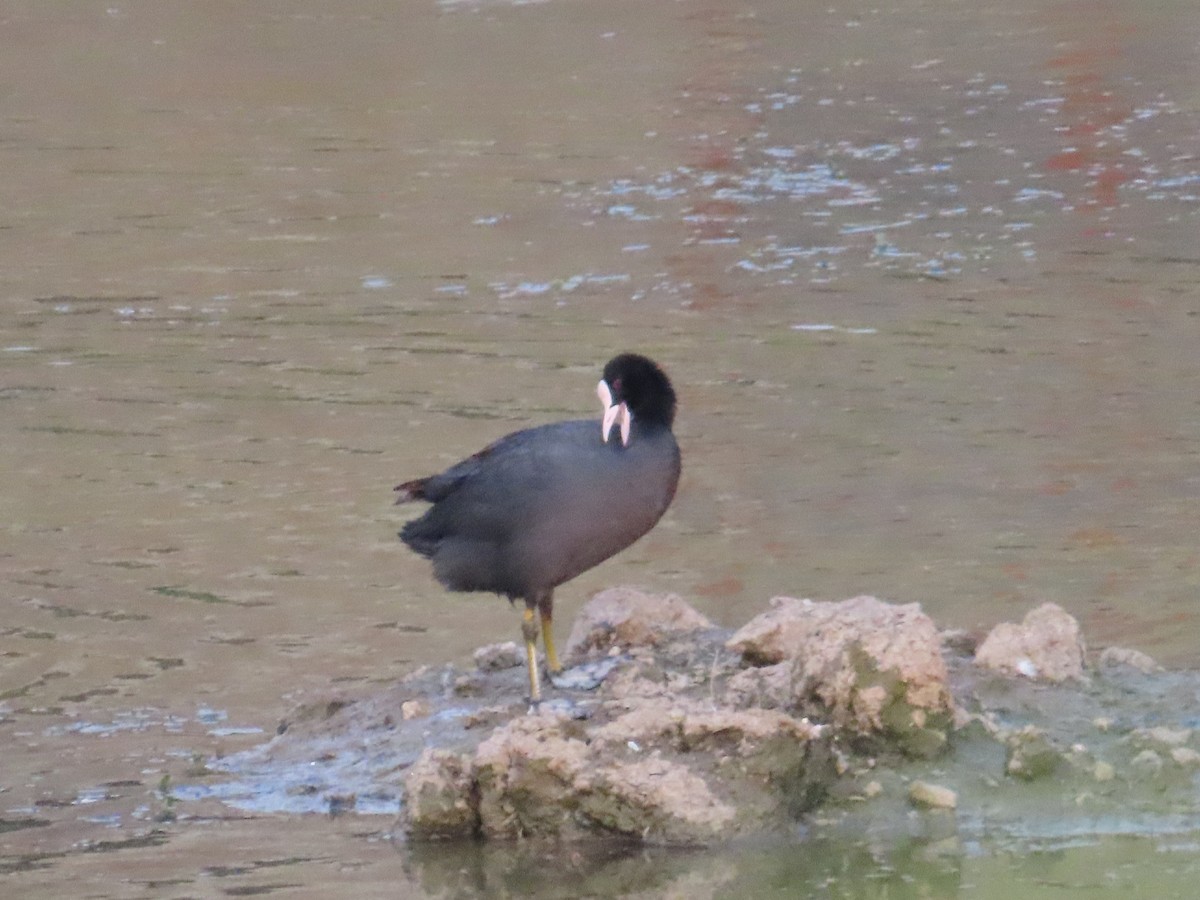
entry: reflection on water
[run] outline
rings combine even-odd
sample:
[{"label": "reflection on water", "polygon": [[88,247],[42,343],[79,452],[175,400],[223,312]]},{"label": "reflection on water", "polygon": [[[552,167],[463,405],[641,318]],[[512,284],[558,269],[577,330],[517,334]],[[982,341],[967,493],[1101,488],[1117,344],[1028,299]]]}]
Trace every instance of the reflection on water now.
[{"label": "reflection on water", "polygon": [[[178,9],[139,1],[54,9],[4,4],[3,83],[0,352],[0,574],[7,601],[0,631],[0,864],[35,896],[67,877],[94,879],[98,895],[131,896],[173,879],[260,888],[330,878],[328,839],[373,873],[397,865],[388,841],[364,842],[346,822],[297,823],[180,825],[161,780],[257,742],[291,705],[341,689],[362,689],[516,632],[508,605],[486,597],[446,596],[397,543],[389,490],[527,423],[589,413],[597,366],[619,349],[638,348],[662,360],[680,389],[685,476],[669,516],[644,542],[560,592],[564,618],[587,592],[624,580],[679,591],[725,625],[745,620],[776,592],[837,599],[864,591],[921,604],[945,624],[980,628],[1052,598],[1079,616],[1093,642],[1134,644],[1172,664],[1196,665],[1197,334],[1200,292],[1194,55],[1200,19],[1188,2],[1140,8],[1074,0],[950,6],[910,0],[878,10],[799,9],[793,4],[425,2]],[[678,877],[768,896],[800,881],[838,883],[768,852],[713,857],[762,880],[743,883],[681,862]],[[956,858],[945,895],[987,878],[1030,880],[1032,866],[986,853]],[[819,856],[870,885],[908,883],[907,850],[890,849],[861,864],[832,849]],[[1105,843],[1054,851],[1072,885],[1115,851]],[[236,827],[254,835],[254,863],[234,861],[218,833]],[[1194,872],[1195,852],[1160,845],[1169,877]],[[170,863],[152,851],[166,839],[189,860]],[[135,860],[143,879],[108,878]],[[621,892],[621,868],[598,892]]]}]

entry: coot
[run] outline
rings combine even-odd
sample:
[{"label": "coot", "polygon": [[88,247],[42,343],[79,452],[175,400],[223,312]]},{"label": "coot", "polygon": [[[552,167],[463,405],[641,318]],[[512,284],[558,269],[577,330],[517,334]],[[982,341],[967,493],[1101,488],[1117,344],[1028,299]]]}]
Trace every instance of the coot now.
[{"label": "coot", "polygon": [[627,352],[608,361],[597,389],[604,409],[599,429],[595,420],[564,421],[511,433],[439,474],[399,484],[397,504],[419,499],[433,504],[422,516],[406,523],[398,535],[409,548],[433,561],[434,576],[452,591],[489,591],[524,602],[523,629],[532,702],[540,699],[536,646],[539,616],[550,674],[562,672],[552,637],[553,590],[629,546],[654,526],[673,499],[681,469],[680,452],[671,430],[676,408],[675,393],[667,376],[651,359]]}]

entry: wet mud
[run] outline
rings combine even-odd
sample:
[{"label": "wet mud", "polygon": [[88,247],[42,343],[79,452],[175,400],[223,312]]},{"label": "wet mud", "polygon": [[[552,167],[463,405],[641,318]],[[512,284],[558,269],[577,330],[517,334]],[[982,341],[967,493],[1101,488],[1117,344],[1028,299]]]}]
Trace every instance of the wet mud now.
[{"label": "wet mud", "polygon": [[[611,635],[607,652],[571,656],[583,668],[599,666],[595,693],[562,688],[531,708],[516,646],[480,648],[475,668],[439,667],[417,672],[394,686],[353,699],[344,696],[297,710],[280,724],[278,737],[257,748],[210,761],[211,771],[173,791],[186,810],[193,802],[217,800],[248,812],[390,815],[400,841],[538,839],[597,846],[630,843],[721,846],[752,835],[788,834],[819,817],[854,820],[867,834],[901,830],[915,805],[948,816],[956,839],[1019,842],[1110,834],[1188,833],[1200,811],[1195,781],[1200,765],[1200,674],[1163,671],[1145,657],[1132,658],[1111,648],[1086,656],[1082,638],[1061,642],[1066,614],[1054,607],[1026,619],[1027,639],[1007,652],[1017,669],[994,650],[986,657],[976,651],[1014,627],[1002,622],[979,646],[968,634],[931,634],[936,659],[911,661],[925,627],[917,611],[860,598],[841,604],[813,604],[791,615],[813,619],[813,633],[782,624],[779,605],[734,632],[700,626],[674,631],[655,614],[659,598],[622,589],[633,597],[634,640],[618,640],[607,620],[591,619],[594,633]],[[666,795],[652,802],[653,814],[636,826],[644,796],[609,797],[626,806],[624,816],[592,815],[586,805],[601,794],[595,773],[609,769],[633,772],[652,759],[665,785],[675,765],[696,779],[690,795]],[[474,768],[473,778],[511,780],[508,812],[490,821],[479,783],[455,788],[446,781]],[[718,814],[727,802],[745,816],[696,821],[696,799]],[[944,730],[941,740],[914,741],[913,725]],[[766,785],[781,806],[763,810],[754,785]],[[840,660],[813,666],[813,656],[831,644]],[[1055,658],[1083,663],[1064,677],[1049,664]],[[899,690],[875,700],[877,685],[890,677]],[[782,744],[796,748],[794,760],[775,759]],[[935,725],[937,712],[952,708],[954,721]],[[779,680],[780,659],[794,664]],[[601,593],[582,614],[606,603]]]}]

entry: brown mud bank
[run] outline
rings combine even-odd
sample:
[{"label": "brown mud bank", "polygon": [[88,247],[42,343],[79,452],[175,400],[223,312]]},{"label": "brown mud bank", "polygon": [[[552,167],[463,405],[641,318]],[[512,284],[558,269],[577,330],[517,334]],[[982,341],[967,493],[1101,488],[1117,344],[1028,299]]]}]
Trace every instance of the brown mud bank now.
[{"label": "brown mud bank", "polygon": [[1001,624],[983,639],[942,631],[914,604],[894,605],[866,596],[835,603],[780,598],[736,632],[718,629],[678,598],[619,588],[599,593],[581,610],[564,654],[573,668],[536,711],[527,707],[521,652],[512,644],[477,650],[474,668],[425,668],[376,695],[326,700],[297,711],[266,746],[209,762],[210,775],[177,790],[184,814],[213,799],[256,812],[397,813],[396,833],[411,840],[548,838],[694,846],[793,831],[807,823],[850,823],[866,831],[912,829],[914,821],[955,843],[980,835],[1026,840],[1049,837],[1190,831],[1200,827],[1199,673],[1164,671],[1142,653],[1116,648],[1089,653],[1074,619],[1052,603],[1033,609],[1022,622]]}]

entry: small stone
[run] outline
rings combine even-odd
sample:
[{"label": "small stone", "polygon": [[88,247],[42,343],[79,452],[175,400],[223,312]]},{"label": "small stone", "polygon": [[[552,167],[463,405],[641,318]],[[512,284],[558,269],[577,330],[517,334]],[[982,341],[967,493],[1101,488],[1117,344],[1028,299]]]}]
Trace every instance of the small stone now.
[{"label": "small stone", "polygon": [[402,719],[407,720],[424,717],[429,715],[430,711],[428,704],[421,700],[414,699],[402,702],[400,708]]},{"label": "small stone", "polygon": [[883,785],[877,780],[872,780],[864,786],[862,793],[865,798],[870,799],[877,797],[883,792]]},{"label": "small stone", "polygon": [[1131,768],[1136,770],[1142,774],[1151,776],[1156,775],[1162,770],[1164,763],[1162,758],[1159,754],[1152,750],[1147,749],[1142,751],[1132,758],[1130,762]]},{"label": "small stone", "polygon": [[912,783],[909,789],[909,799],[915,806],[934,809],[955,809],[957,804],[957,794],[949,788],[921,781],[917,781]]},{"label": "small stone", "polygon": [[1100,666],[1104,668],[1130,668],[1145,674],[1150,674],[1164,670],[1152,657],[1135,649],[1119,647],[1107,647],[1101,653],[1099,659]]},{"label": "small stone", "polygon": [[1191,736],[1191,730],[1187,728],[1171,728],[1164,725],[1137,731],[1138,736],[1166,747],[1179,747],[1187,743]]},{"label": "small stone", "polygon": [[1031,726],[1027,727],[1009,736],[1006,742],[1008,753],[1005,770],[1008,775],[1030,781],[1052,774],[1062,759],[1062,753],[1053,745],[1042,731]]},{"label": "small stone", "polygon": [[845,775],[850,769],[850,760],[840,749],[834,748],[833,753],[833,757],[835,772],[839,777]]},{"label": "small stone", "polygon": [[1188,747],[1176,747],[1171,752],[1171,756],[1176,764],[1185,767],[1195,767],[1200,766],[1200,752]]},{"label": "small stone", "polygon": [[456,696],[473,696],[483,693],[484,685],[483,678],[476,672],[461,674],[453,680],[453,690]]},{"label": "small stone", "polygon": [[524,652],[515,642],[510,641],[482,646],[473,651],[473,660],[477,668],[482,671],[496,671],[514,668],[525,664]]},{"label": "small stone", "polygon": [[1111,764],[1104,761],[1097,761],[1094,766],[1092,772],[1093,778],[1098,782],[1107,782],[1113,780],[1116,774],[1115,769]]}]

